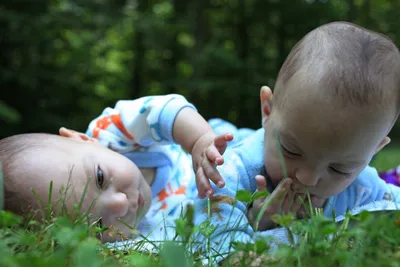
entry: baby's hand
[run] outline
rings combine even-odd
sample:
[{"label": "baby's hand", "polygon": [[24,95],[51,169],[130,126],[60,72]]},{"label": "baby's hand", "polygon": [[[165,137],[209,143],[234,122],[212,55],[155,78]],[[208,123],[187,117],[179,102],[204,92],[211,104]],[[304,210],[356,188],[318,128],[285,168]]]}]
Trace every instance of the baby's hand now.
[{"label": "baby's hand", "polygon": [[[282,181],[274,191],[269,195],[267,197],[258,199],[254,201],[252,206],[247,213],[247,217],[249,221],[256,231],[262,231],[270,229],[274,227],[275,223],[271,219],[273,215],[278,214],[286,214],[290,212],[297,214],[303,213],[305,210],[303,206],[304,202],[305,195],[294,192],[291,188],[293,181],[291,178],[287,178]],[[267,186],[265,178],[261,175],[257,175],[255,179],[256,179],[257,189],[259,191],[263,191],[267,190]],[[257,218],[265,202],[269,202],[265,211],[258,225],[256,225]]]},{"label": "baby's hand", "polygon": [[233,140],[233,135],[228,133],[216,136],[213,132],[209,132],[201,137],[196,143],[193,148],[192,153],[193,168],[196,174],[196,183],[198,191],[198,195],[201,199],[207,196],[212,196],[213,192],[209,179],[210,179],[220,188],[226,184],[217,169],[217,166],[223,164],[224,160],[222,156],[226,149],[228,142]]},{"label": "baby's hand", "polygon": [[66,127],[61,127],[59,130],[59,135],[65,137],[77,140],[78,141],[85,141],[94,143],[100,145],[99,141],[96,139],[88,136],[84,133],[80,132],[70,129],[64,128]]}]

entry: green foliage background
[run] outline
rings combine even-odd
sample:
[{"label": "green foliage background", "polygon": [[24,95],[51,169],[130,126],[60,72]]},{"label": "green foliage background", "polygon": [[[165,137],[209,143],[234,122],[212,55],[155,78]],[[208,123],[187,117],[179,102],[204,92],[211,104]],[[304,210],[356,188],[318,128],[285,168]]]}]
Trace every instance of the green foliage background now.
[{"label": "green foliage background", "polygon": [[[400,1],[396,0],[186,0],[30,0],[1,1],[0,8],[1,41],[0,46],[0,123],[0,137],[27,132],[45,132],[56,133],[59,127],[64,126],[84,131],[89,121],[99,114],[106,106],[113,106],[119,99],[131,99],[150,94],[181,93],[194,103],[206,118],[219,117],[226,119],[242,127],[260,128],[259,87],[266,84],[273,87],[278,70],[291,48],[305,33],[326,22],[337,20],[347,20],[389,35],[396,43],[400,44]],[[398,122],[392,133],[392,139],[400,140],[400,126]]]}]

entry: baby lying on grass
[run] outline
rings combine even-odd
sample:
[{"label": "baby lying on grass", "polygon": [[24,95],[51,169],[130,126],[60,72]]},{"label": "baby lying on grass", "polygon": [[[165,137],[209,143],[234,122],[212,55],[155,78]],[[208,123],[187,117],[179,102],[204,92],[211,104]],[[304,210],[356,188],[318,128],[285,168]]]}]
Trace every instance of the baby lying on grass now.
[{"label": "baby lying on grass", "polygon": [[[144,215],[173,214],[179,209],[181,201],[189,196],[196,197],[196,184],[200,198],[195,199],[195,221],[196,226],[209,219],[217,227],[210,237],[210,243],[216,253],[228,253],[232,241],[254,242],[254,229],[250,226],[256,222],[259,230],[269,229],[273,214],[292,212],[301,217],[305,216],[304,198],[309,192],[311,205],[315,208],[322,208],[325,216],[342,215],[348,210],[382,200],[400,203],[400,189],[385,183],[368,164],[374,154],[391,141],[387,136],[397,119],[400,111],[400,56],[397,47],[385,37],[348,23],[332,23],[318,28],[303,38],[290,53],[279,74],[273,100],[271,91],[267,86],[261,89],[262,128],[227,150],[224,166],[221,156],[234,135],[228,134],[217,135],[206,122],[184,98],[175,95],[142,98],[134,101],[120,101],[114,109],[108,108],[90,124],[86,135],[62,128],[59,136],[37,134],[16,136],[0,140],[0,159],[4,165],[6,194],[6,208],[21,213],[27,208],[43,209],[29,190],[34,187],[41,199],[47,199],[48,185],[52,179],[57,190],[70,177],[70,197],[65,200],[69,206],[79,201],[89,177],[88,187],[82,207],[86,211],[97,200],[91,211],[93,220],[101,219],[102,225],[117,227],[122,233],[119,238],[132,235],[130,227],[136,225]],[[253,193],[257,190],[269,190],[271,196],[255,201],[249,209],[247,203],[236,200],[236,190],[247,190]],[[211,195],[211,219],[208,215],[208,202],[202,198]],[[199,238],[200,248],[205,247],[207,237]],[[105,232],[101,239],[109,242],[110,236]],[[261,209],[263,217],[260,222],[257,217]],[[192,160],[181,148],[192,154]],[[195,169],[196,179],[191,168],[192,163]],[[209,183],[208,176],[214,183],[212,188]],[[269,204],[266,210],[262,210],[265,203]]]},{"label": "baby lying on grass", "polygon": [[[104,242],[129,238],[132,233],[132,228],[137,228],[142,218],[146,215],[154,224],[161,223],[164,217],[178,213],[184,208],[184,200],[195,198],[197,193],[192,165],[204,167],[204,177],[208,170],[213,170],[214,162],[223,163],[220,153],[225,150],[228,141],[232,140],[232,134],[222,134],[218,135],[214,133],[233,132],[236,136],[235,142],[254,131],[247,129],[237,130],[234,126],[222,120],[214,119],[207,123],[184,97],[177,95],[151,96],[129,101],[119,101],[114,108],[106,108],[101,115],[90,123],[86,134],[64,128],[60,129],[60,136],[47,134],[25,134],[8,137],[0,141],[0,160],[3,166],[5,191],[5,208],[21,215],[31,210],[47,210],[50,183],[53,183],[52,198],[53,210],[59,214],[64,207],[71,211],[74,204],[80,203],[83,195],[82,212],[91,211],[90,223],[100,219],[100,224],[109,228],[101,237]],[[119,234],[111,233],[111,229],[118,229]],[[32,188],[43,203],[33,194]],[[184,149],[191,153],[193,157],[186,153]],[[42,213],[37,213],[37,217],[42,217]]]},{"label": "baby lying on grass", "polygon": [[[232,147],[224,153],[225,164],[209,178],[217,184],[223,179],[227,183],[223,189],[213,185],[212,210],[211,217],[207,214],[208,200],[196,200],[195,210],[204,212],[195,218],[195,225],[210,219],[217,229],[209,236],[204,236],[203,243],[210,238],[212,247],[217,251],[227,252],[231,250],[233,240],[253,244],[255,231],[268,229],[275,226],[274,215],[291,213],[301,217],[307,215],[304,200],[309,193],[310,206],[321,209],[323,214],[328,217],[342,216],[347,211],[378,201],[390,201],[400,208],[400,188],[382,181],[376,170],[368,165],[372,157],[390,142],[388,135],[399,116],[400,108],[400,54],[398,48],[389,38],[349,23],[336,22],[321,26],[309,33],[295,45],[282,66],[275,85],[274,95],[271,102],[271,91],[267,86],[261,89],[260,96],[262,119],[262,128],[240,143]],[[237,190],[256,191],[269,191],[269,195],[253,202],[250,209],[246,201],[236,201]],[[210,191],[210,184],[201,184],[199,194]]]}]

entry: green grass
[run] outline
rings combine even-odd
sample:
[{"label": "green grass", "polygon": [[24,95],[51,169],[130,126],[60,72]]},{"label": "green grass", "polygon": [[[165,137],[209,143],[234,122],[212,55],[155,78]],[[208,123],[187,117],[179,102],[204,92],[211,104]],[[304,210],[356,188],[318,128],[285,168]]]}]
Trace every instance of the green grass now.
[{"label": "green grass", "polygon": [[[298,243],[280,246],[278,250],[273,253],[267,253],[269,245],[268,240],[258,240],[255,245],[235,244],[237,251],[241,253],[243,261],[237,263],[236,266],[249,266],[249,262],[257,259],[270,266],[400,266],[400,211],[387,211],[377,214],[364,212],[355,217],[348,215],[344,223],[336,223],[318,214],[313,216],[310,221],[295,221],[289,216],[276,218],[283,225],[291,227],[290,234],[299,235],[300,239]],[[65,217],[54,218],[43,223],[39,223],[33,220],[23,223],[21,218],[4,211],[0,211],[0,266],[74,266],[78,267],[103,266],[202,266],[199,257],[188,253],[188,243],[165,242],[159,255],[152,255],[129,249],[125,251],[112,251],[99,242],[95,237],[95,233],[99,231],[96,226],[89,226],[82,220],[73,221]],[[230,266],[230,262],[224,262],[223,266]],[[197,229],[189,227],[195,234]],[[187,227],[189,222],[185,222]]]},{"label": "green grass", "polygon": [[[181,243],[173,242],[165,242],[158,255],[147,254],[133,249],[128,249],[124,251],[113,251],[103,245],[96,238],[96,234],[102,231],[96,224],[88,225],[84,216],[66,216],[56,217],[48,216],[44,222],[38,222],[32,219],[23,219],[9,212],[0,211],[0,266],[38,266],[42,267],[59,266],[89,267],[94,266],[164,266],[168,267],[191,266],[203,266],[199,260],[209,256],[208,252],[204,253],[203,257],[199,254],[191,254],[187,251],[190,246],[190,238],[199,232],[199,228],[194,227],[189,215],[185,220],[181,219],[177,221],[177,232],[186,242]],[[294,220],[291,216],[278,216],[274,219],[287,229],[289,237],[295,235],[299,237],[299,242],[281,246],[274,252],[268,252],[270,245],[269,240],[258,240],[254,245],[234,244],[241,259],[235,266],[251,266],[250,262],[258,262],[262,266],[352,266],[400,266],[400,211],[388,211],[376,213],[363,212],[357,216],[348,215],[343,223],[335,223],[316,212],[309,221]],[[384,149],[372,163],[380,170],[391,168],[399,164],[398,159],[400,147],[392,149]],[[202,231],[212,231],[212,225],[206,225]],[[231,266],[231,262],[225,261],[223,266]]]}]

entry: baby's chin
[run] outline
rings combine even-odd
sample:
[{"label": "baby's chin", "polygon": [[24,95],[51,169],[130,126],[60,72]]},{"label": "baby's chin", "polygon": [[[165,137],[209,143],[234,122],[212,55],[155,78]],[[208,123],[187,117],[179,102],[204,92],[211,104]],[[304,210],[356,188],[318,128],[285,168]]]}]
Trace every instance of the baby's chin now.
[{"label": "baby's chin", "polygon": [[313,188],[308,188],[305,186],[299,183],[292,179],[293,181],[292,185],[291,186],[291,190],[292,190],[296,193],[306,195],[306,196],[309,195],[311,199],[312,198],[321,198],[317,192],[316,191],[315,193]]},{"label": "baby's chin", "polygon": [[117,228],[117,227],[110,228],[110,229],[105,231],[96,237],[103,243],[108,243],[112,242],[123,241],[129,239],[133,239],[137,236],[133,230],[125,226],[121,226]]}]

